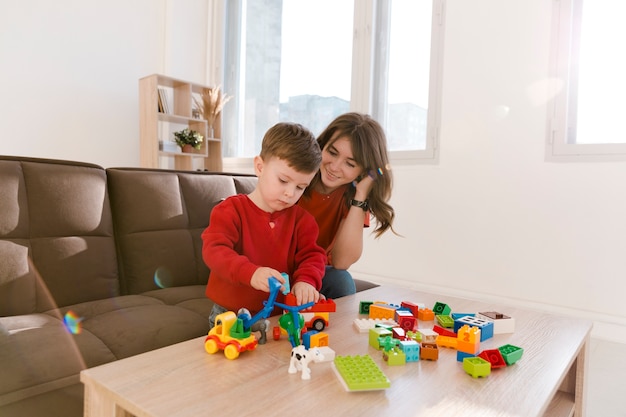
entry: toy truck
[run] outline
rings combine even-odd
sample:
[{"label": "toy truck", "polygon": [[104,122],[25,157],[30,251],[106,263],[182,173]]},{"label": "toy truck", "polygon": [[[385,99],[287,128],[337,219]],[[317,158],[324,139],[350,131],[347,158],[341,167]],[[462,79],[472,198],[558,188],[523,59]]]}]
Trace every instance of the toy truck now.
[{"label": "toy truck", "polygon": [[215,325],[209,332],[205,342],[205,349],[209,354],[213,354],[222,349],[226,358],[233,360],[237,358],[241,352],[249,350],[254,350],[258,344],[256,337],[248,330],[244,330],[243,320],[239,318],[231,310],[216,316]]}]

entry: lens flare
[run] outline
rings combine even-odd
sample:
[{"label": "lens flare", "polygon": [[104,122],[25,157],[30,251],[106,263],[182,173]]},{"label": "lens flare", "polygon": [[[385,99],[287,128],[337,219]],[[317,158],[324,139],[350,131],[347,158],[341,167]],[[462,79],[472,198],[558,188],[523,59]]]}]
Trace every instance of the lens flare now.
[{"label": "lens flare", "polygon": [[74,312],[70,310],[64,316],[63,321],[66,328],[71,334],[80,334],[82,330],[81,322],[83,318],[77,316]]},{"label": "lens flare", "polygon": [[163,267],[156,268],[154,275],[154,281],[156,285],[160,288],[166,288],[171,286],[173,277],[171,273],[168,269]]}]

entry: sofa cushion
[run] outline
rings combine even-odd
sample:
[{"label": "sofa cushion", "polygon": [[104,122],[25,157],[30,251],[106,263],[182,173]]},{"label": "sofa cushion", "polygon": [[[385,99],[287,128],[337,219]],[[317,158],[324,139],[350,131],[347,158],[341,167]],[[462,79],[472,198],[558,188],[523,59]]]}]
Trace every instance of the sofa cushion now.
[{"label": "sofa cushion", "polygon": [[55,305],[61,306],[118,295],[119,289],[112,218],[108,199],[106,174],[103,168],[90,164],[50,160],[4,157],[0,162],[0,213],[0,257],[3,261],[0,265],[0,315],[27,314],[45,311]]},{"label": "sofa cushion", "polygon": [[250,192],[253,188],[256,177],[239,176],[239,181],[229,174],[148,169],[108,168],[107,173],[117,242],[119,246],[118,257],[123,294],[139,294],[157,289],[192,285],[206,285],[209,271],[202,259],[202,248],[201,233],[207,227],[211,209],[223,199],[239,192]]}]

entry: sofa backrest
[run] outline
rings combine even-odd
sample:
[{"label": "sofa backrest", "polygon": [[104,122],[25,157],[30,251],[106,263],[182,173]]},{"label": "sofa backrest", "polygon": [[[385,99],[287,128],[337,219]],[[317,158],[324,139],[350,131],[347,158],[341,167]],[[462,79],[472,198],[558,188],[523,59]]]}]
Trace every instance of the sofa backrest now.
[{"label": "sofa backrest", "polygon": [[81,302],[109,297],[119,293],[119,283],[112,217],[109,202],[106,173],[103,168],[92,164],[43,159],[0,156],[0,315],[5,316],[45,311],[56,306],[65,306]]},{"label": "sofa backrest", "polygon": [[202,246],[201,233],[208,226],[211,209],[223,199],[234,194],[251,192],[256,184],[256,177],[237,174],[133,168],[108,168],[107,174],[117,245],[122,294],[135,294],[166,287],[207,284],[209,271],[203,261],[201,253]]}]

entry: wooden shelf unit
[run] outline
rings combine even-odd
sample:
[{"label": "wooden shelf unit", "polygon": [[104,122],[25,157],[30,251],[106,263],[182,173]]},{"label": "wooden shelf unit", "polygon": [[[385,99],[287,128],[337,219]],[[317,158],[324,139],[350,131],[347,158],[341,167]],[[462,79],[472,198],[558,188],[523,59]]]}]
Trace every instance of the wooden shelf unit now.
[{"label": "wooden shelf unit", "polygon": [[[210,87],[195,83],[189,82],[158,74],[142,77],[139,81],[140,129],[140,166],[151,168],[160,168],[160,157],[173,158],[175,169],[186,170],[194,170],[194,164],[191,158],[202,160],[200,168],[212,171],[222,171],[221,126],[221,117],[217,118],[213,127],[213,137],[209,137],[209,127],[206,120],[193,117],[194,103],[193,96],[200,97],[201,91]],[[179,131],[186,127],[199,132],[204,138],[201,148],[190,153],[182,153],[172,140],[173,131]],[[165,103],[160,104],[159,94],[160,89],[164,94]]]}]

